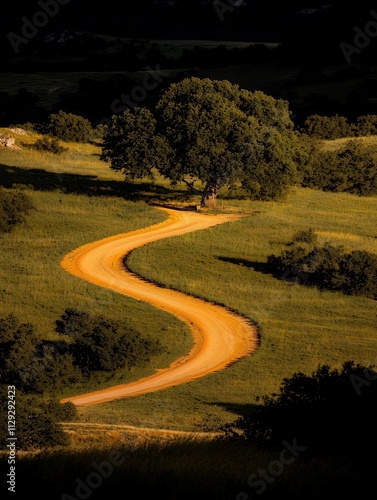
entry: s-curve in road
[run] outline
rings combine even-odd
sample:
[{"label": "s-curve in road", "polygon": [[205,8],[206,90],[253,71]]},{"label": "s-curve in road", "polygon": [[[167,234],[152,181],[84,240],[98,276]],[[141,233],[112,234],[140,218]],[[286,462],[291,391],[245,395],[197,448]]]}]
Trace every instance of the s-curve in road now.
[{"label": "s-curve in road", "polygon": [[163,222],[144,229],[117,235],[84,245],[65,256],[60,265],[69,273],[95,284],[139,300],[147,302],[174,315],[189,325],[193,334],[193,347],[186,355],[178,359],[168,367],[159,370],[154,374],[133,382],[63,399],[61,402],[71,401],[77,407],[94,405],[126,397],[148,393],[189,382],[217,371],[223,370],[238,360],[253,353],[258,347],[258,335],[256,327],[248,320],[224,308],[180,292],[158,286],[141,279],[125,268],[123,262],[126,255],[136,248],[158,240],[208,228],[220,224],[238,220],[241,216],[233,215],[205,215],[195,212],[158,208],[168,213],[168,218]]}]

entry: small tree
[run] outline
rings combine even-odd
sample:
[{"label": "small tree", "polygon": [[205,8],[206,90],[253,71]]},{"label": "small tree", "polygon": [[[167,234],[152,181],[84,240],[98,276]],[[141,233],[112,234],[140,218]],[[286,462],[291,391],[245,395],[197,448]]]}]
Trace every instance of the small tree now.
[{"label": "small tree", "polygon": [[81,116],[65,112],[61,110],[55,114],[50,114],[48,128],[47,126],[48,133],[55,137],[64,141],[81,142],[88,142],[92,135],[93,129],[90,121]]},{"label": "small tree", "polygon": [[[296,165],[302,156],[302,147],[291,120],[287,102],[267,95],[260,91],[250,92],[228,82],[196,78],[187,78],[178,83],[170,85],[160,98],[153,113],[144,109],[128,110],[121,116],[114,116],[113,121],[104,138],[101,160],[110,162],[111,168],[121,171],[130,179],[151,176],[154,168],[173,184],[183,182],[194,192],[201,194],[201,206],[211,208],[215,207],[219,188],[239,183],[253,199],[272,199],[282,194],[284,189],[296,181]],[[203,185],[203,189],[198,189],[197,181]]]},{"label": "small tree", "polygon": [[67,309],[62,316],[56,323],[56,329],[59,334],[67,335],[71,337],[70,351],[73,357],[74,365],[80,368],[84,374],[89,374],[94,371],[102,371],[113,372],[120,368],[130,368],[138,364],[143,364],[148,361],[150,356],[159,352],[160,344],[151,340],[144,339],[134,330],[124,323],[107,319],[101,316],[95,316],[84,312],[71,309]]},{"label": "small tree", "polygon": [[12,231],[16,225],[25,221],[25,217],[30,211],[33,208],[31,200],[27,195],[20,191],[13,189],[5,189],[0,187],[0,234]]},{"label": "small tree", "polygon": [[319,188],[325,191],[346,192],[363,196],[374,196],[377,192],[377,163],[372,152],[356,139],[347,141],[345,145],[335,151],[319,151],[314,155],[313,162],[310,168],[303,169],[301,183],[303,187]]}]

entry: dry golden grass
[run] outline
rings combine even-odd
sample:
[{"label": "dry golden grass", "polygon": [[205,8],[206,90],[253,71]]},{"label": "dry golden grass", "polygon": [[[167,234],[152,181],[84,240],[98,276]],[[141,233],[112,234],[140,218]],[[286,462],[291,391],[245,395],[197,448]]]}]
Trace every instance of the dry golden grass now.
[{"label": "dry golden grass", "polygon": [[350,140],[354,141],[358,141],[362,143],[364,147],[370,148],[377,149],[377,136],[365,136],[361,137],[349,137],[337,139],[327,140],[322,141],[324,151],[335,151],[346,145]]},{"label": "dry golden grass", "polygon": [[211,441],[218,437],[220,433],[190,432],[139,427],[135,427],[128,425],[116,425],[88,423],[74,423],[71,422],[62,424],[64,431],[69,435],[71,442],[69,447],[75,449],[80,448],[103,447],[119,446],[123,444],[127,445],[140,446],[152,443],[161,444],[174,441],[178,442],[183,441],[197,442]]}]

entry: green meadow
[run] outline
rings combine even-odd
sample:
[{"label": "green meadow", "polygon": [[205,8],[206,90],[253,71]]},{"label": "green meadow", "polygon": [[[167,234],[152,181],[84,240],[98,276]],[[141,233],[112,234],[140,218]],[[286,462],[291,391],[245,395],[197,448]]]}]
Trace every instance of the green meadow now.
[{"label": "green meadow", "polygon": [[[257,352],[226,370],[188,384],[141,396],[128,398],[78,410],[81,421],[187,430],[215,430],[223,424],[234,420],[242,406],[257,403],[260,397],[278,390],[282,379],[298,371],[312,373],[320,363],[338,367],[347,360],[368,364],[376,364],[376,302],[370,299],[320,291],[277,279],[267,272],[266,262],[269,254],[278,254],[297,231],[311,228],[319,235],[319,241],[343,245],[347,250],[362,249],[377,254],[377,198],[323,192],[295,187],[282,201],[258,202],[233,198],[225,190],[219,198],[217,211],[245,214],[241,220],[194,233],[154,243],[132,252],[126,261],[130,269],[147,279],[226,306],[250,319],[259,326],[260,346]],[[85,391],[133,380],[167,366],[190,349],[193,341],[188,327],[172,316],[143,303],[97,287],[66,273],[58,264],[65,254],[83,244],[102,238],[155,224],[164,219],[164,214],[152,207],[154,201],[193,204],[197,198],[188,196],[181,185],[173,189],[162,179],[129,184],[98,159],[99,145],[63,144],[70,150],[59,156],[28,150],[24,144],[36,140],[37,135],[15,136],[21,150],[0,150],[0,184],[6,187],[20,187],[31,197],[34,207],[24,224],[1,238],[1,315],[13,313],[23,321],[32,323],[43,338],[55,339],[54,323],[67,307],[73,307],[125,321],[141,333],[160,340],[165,351],[147,365],[128,372],[120,372],[106,380],[96,377]],[[60,397],[82,392],[82,388],[70,387]]]}]

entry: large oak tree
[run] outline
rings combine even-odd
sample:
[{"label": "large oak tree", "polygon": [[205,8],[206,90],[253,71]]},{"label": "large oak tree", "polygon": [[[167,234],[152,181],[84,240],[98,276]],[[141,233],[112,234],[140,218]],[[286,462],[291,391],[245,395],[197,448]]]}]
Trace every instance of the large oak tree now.
[{"label": "large oak tree", "polygon": [[286,187],[294,183],[296,179],[298,162],[303,161],[303,147],[293,123],[287,101],[276,99],[260,91],[247,91],[229,82],[192,77],[173,84],[162,94],[153,111],[143,108],[137,108],[112,117],[112,125],[105,134],[102,150],[101,159],[110,163],[112,169],[123,172],[128,179],[152,177],[155,169],[173,184],[184,181],[191,190],[199,192],[197,183],[201,184],[201,206],[211,208],[215,207],[217,193],[221,187],[239,185],[254,199],[273,199],[282,194]]}]

